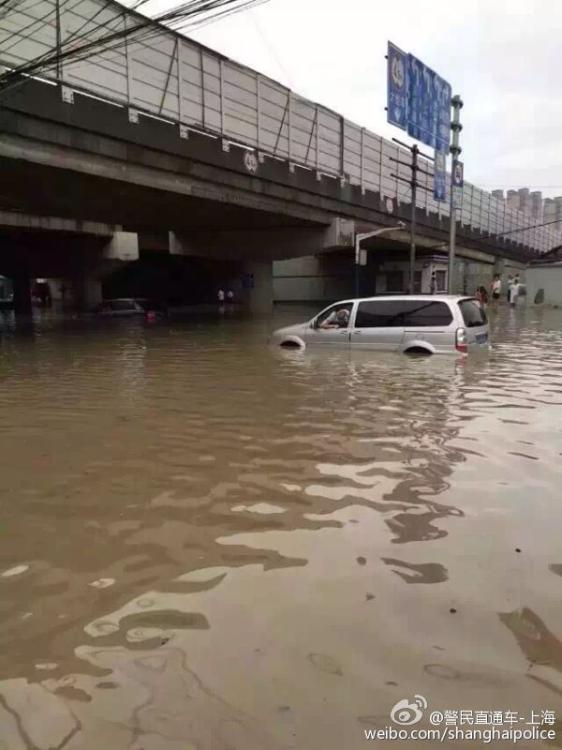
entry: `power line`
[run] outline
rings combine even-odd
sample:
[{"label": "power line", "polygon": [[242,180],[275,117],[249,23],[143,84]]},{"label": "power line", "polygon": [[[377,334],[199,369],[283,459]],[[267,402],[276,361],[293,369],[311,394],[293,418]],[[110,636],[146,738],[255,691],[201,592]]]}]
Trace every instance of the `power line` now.
[{"label": "power line", "polygon": [[[53,4],[50,10],[45,15],[35,19],[18,31],[12,33],[18,37],[10,46],[2,49],[4,55],[23,41],[30,39],[31,36],[28,32],[38,24],[40,24],[39,28],[34,31],[38,32],[43,27],[50,24],[50,17],[56,14],[57,10],[56,4]],[[26,16],[32,8],[42,3],[39,2],[29,8],[24,10],[18,9],[18,12]],[[71,0],[63,0],[60,9],[64,8]],[[76,4],[73,8],[80,4],[83,0],[77,0]]]},{"label": "power line", "polygon": [[[556,220],[522,227],[507,231],[502,231],[493,234],[489,234],[485,237],[481,238],[472,238],[471,241],[483,244],[492,239],[501,238],[511,234],[520,233],[554,224],[559,224],[560,220]],[[429,250],[443,249],[447,247],[447,243],[443,241],[424,249]],[[544,251],[549,253],[550,251]]]},{"label": "power line", "polygon": [[478,182],[478,184],[487,187],[495,187],[499,189],[513,189],[517,191],[526,189],[530,190],[547,189],[562,189],[562,185],[528,185],[522,188],[520,185],[509,185],[505,183],[492,183]]},{"label": "power line", "polygon": [[294,82],[292,77],[284,65],[279,56],[276,49],[272,44],[262,28],[255,14],[251,14],[250,17],[257,31],[268,50],[270,55],[275,61],[278,67],[284,74],[291,88],[295,88]]},{"label": "power line", "polygon": [[[268,0],[188,0],[152,18],[141,15],[132,15],[137,23],[118,30],[110,29],[109,33],[92,39],[92,33],[105,28],[116,19],[122,21],[123,15],[121,10],[111,19],[82,34],[78,33],[98,15],[100,10],[61,44],[59,49],[55,48],[44,54],[10,70],[0,77],[0,94],[22,84],[21,76],[33,76],[59,65],[66,60],[78,62],[123,46],[129,37],[138,42],[160,34],[164,31],[162,25],[171,30],[181,30],[205,22],[211,22],[230,14],[238,12],[258,2],[264,2]],[[77,42],[83,40],[84,44],[76,46]],[[122,5],[123,11],[130,10]],[[30,24],[26,30],[35,24]]]},{"label": "power line", "polygon": [[488,235],[487,239],[497,237],[503,237],[507,235],[522,232],[547,226],[560,223],[560,219],[559,219],[541,223],[527,226],[507,231],[503,231],[495,234]]}]

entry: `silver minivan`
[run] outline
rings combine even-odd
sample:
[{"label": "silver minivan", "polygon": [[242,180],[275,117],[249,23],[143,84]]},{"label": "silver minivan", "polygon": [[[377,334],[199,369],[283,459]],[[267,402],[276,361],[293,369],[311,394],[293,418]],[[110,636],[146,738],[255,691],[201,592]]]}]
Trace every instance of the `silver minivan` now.
[{"label": "silver minivan", "polygon": [[270,340],[272,344],[288,347],[304,347],[312,345],[337,345],[369,350],[394,351],[415,354],[445,354],[466,353],[470,350],[489,347],[489,335],[486,311],[477,299],[466,296],[409,295],[405,296],[382,296],[360,299],[345,300],[329,306],[308,322],[279,329],[274,332]]}]

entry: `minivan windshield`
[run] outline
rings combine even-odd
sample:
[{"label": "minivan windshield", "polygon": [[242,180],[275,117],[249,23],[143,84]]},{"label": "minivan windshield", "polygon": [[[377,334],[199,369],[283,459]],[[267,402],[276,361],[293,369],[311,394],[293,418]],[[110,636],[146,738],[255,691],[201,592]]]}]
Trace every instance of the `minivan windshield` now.
[{"label": "minivan windshield", "polygon": [[476,299],[466,299],[460,301],[459,305],[466,327],[470,328],[482,326],[487,324],[487,317],[484,309]]}]

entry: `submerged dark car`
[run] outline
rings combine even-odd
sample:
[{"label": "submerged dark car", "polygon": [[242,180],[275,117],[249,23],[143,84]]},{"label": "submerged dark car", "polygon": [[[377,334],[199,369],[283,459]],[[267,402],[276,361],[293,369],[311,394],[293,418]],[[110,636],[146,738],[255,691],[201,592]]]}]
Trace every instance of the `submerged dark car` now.
[{"label": "submerged dark car", "polygon": [[94,308],[94,312],[98,315],[110,317],[123,317],[145,315],[145,310],[141,304],[134,298],[118,298],[120,299],[105,300]]},{"label": "submerged dark car", "polygon": [[159,317],[164,317],[168,315],[168,307],[166,303],[161,300],[149,298],[135,298],[135,302],[142,307],[145,313],[155,313]]},{"label": "submerged dark car", "polygon": [[105,300],[95,308],[93,312],[99,315],[107,317],[125,317],[145,315],[147,316],[152,315],[159,317],[165,317],[168,313],[166,304],[158,300],[143,298],[116,298],[118,299]]}]

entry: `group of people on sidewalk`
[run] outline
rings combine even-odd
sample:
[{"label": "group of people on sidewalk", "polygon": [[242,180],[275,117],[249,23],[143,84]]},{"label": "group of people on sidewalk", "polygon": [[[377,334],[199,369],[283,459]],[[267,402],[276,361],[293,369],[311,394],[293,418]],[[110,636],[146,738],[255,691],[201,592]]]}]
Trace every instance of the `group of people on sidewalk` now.
[{"label": "group of people on sidewalk", "polygon": [[[521,283],[519,275],[517,273],[515,276],[509,275],[507,283],[507,302],[513,307],[515,307],[521,290]],[[502,282],[500,274],[495,274],[491,284],[491,295],[492,303],[496,304],[500,301],[502,294]],[[476,292],[476,297],[482,304],[486,305],[489,300],[488,292],[484,286],[479,286]]]}]

